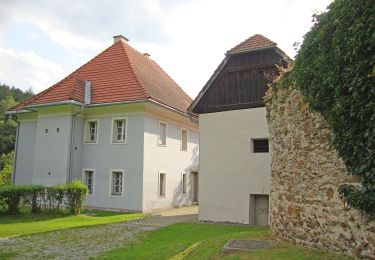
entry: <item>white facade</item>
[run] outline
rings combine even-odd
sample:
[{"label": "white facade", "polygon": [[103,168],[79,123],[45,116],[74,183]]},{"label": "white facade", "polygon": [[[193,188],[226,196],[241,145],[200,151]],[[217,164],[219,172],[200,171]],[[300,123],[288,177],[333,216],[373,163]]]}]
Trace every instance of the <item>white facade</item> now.
[{"label": "white facade", "polygon": [[[152,209],[186,205],[192,202],[192,185],[190,181],[191,172],[198,170],[198,144],[199,140],[197,123],[193,123],[188,116],[154,104],[144,103],[85,108],[74,107],[68,105],[52,108],[45,107],[32,112],[17,115],[19,123],[14,180],[15,184],[23,184],[32,183],[50,185],[61,184],[73,179],[80,178],[85,181],[85,171],[93,171],[93,192],[88,196],[87,205],[91,207],[139,211],[147,211]],[[114,121],[120,118],[126,119],[126,140],[121,143],[113,143]],[[85,127],[91,119],[97,122],[97,137],[95,142],[85,143]],[[122,178],[122,191],[120,195],[112,195],[113,184],[112,172],[121,172]],[[159,132],[159,122],[164,122],[167,128],[166,137],[166,144],[162,146],[158,144]],[[166,190],[162,197],[159,193],[159,176],[160,172],[165,173],[165,180]],[[187,151],[181,151],[181,129],[187,130]],[[186,188],[182,189],[183,181],[184,174]]]},{"label": "white facade", "polygon": [[269,137],[266,118],[266,109],[262,107],[260,108],[254,108],[213,113],[200,114],[199,119],[200,147],[199,194],[200,198],[199,219],[202,220],[222,222],[232,222],[248,224],[254,224],[253,214],[250,209],[254,210],[254,205],[251,204],[251,195],[256,195],[269,194],[270,190],[271,168],[271,159],[269,153],[254,153],[252,145],[254,139],[261,139]]}]

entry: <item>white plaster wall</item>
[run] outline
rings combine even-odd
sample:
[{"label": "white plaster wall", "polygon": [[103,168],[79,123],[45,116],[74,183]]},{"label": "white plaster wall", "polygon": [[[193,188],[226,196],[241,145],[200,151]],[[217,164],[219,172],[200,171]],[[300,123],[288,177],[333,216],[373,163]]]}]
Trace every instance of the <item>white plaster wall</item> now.
[{"label": "white plaster wall", "polygon": [[[179,206],[189,204],[192,198],[192,194],[191,183],[193,179],[191,173],[192,170],[197,170],[198,164],[198,150],[199,136],[197,131],[187,127],[184,125],[164,118],[151,115],[145,115],[144,148],[143,195],[143,210],[145,211],[157,208],[162,208]],[[167,124],[167,141],[165,147],[159,146],[157,142],[159,133],[159,119]],[[166,197],[158,197],[158,175],[159,171],[166,172]],[[181,143],[180,138],[182,127],[188,129],[188,147],[187,151],[181,151],[180,147]],[[182,173],[187,173],[187,194],[182,193]]]},{"label": "white plaster wall", "polygon": [[[52,185],[65,183],[68,179],[70,134],[71,130],[71,115],[62,115],[58,116],[38,117],[35,138],[36,138],[35,143],[33,171],[33,178],[31,182],[50,186]],[[48,133],[45,133],[45,129],[48,129]],[[24,148],[19,147],[19,151]],[[57,132],[57,128],[59,128],[59,132]]]},{"label": "white plaster wall", "polygon": [[[81,172],[83,168],[95,169],[94,195],[89,195],[87,201],[87,205],[93,207],[108,208],[142,211],[142,183],[143,161],[143,139],[144,115],[127,115],[123,114],[112,117],[127,116],[127,140],[126,144],[111,144],[112,116],[103,116],[89,119],[99,119],[98,138],[98,144],[82,144],[82,151]],[[120,169],[124,171],[124,177],[123,196],[119,197],[110,196],[110,169]]]},{"label": "white plaster wall", "polygon": [[251,138],[260,138],[269,137],[266,119],[266,109],[265,107],[204,114],[199,115],[200,147],[199,193],[200,197],[199,220],[233,222],[249,224],[249,194],[269,194],[270,188],[271,161],[269,153],[252,153]]},{"label": "white plaster wall", "polygon": [[37,124],[36,120],[34,121],[20,121],[19,128],[17,156],[16,161],[15,184],[30,184],[32,181],[34,157],[35,145],[35,139]]}]

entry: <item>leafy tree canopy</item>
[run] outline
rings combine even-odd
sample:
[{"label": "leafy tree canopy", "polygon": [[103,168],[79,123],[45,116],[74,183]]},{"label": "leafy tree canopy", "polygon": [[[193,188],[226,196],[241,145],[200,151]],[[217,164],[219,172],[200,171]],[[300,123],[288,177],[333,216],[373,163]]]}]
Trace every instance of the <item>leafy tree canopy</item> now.
[{"label": "leafy tree canopy", "polygon": [[343,185],[339,190],[341,196],[350,206],[371,214],[375,214],[375,67],[375,1],[363,0],[336,0],[329,7],[327,12],[314,16],[315,23],[311,31],[306,34],[296,59],[293,71],[293,77],[297,86],[303,93],[313,109],[321,112],[332,129],[333,133],[333,144],[343,159],[350,173],[360,177],[362,186]]}]

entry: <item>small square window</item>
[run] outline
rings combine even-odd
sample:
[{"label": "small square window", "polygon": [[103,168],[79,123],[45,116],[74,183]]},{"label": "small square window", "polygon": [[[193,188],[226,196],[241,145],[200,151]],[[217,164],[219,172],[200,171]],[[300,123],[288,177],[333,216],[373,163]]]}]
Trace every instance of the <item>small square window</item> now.
[{"label": "small square window", "polygon": [[166,173],[159,173],[159,196],[161,197],[165,197],[166,195]]},{"label": "small square window", "polygon": [[98,133],[98,120],[87,120],[85,124],[85,143],[97,143]]},{"label": "small square window", "polygon": [[159,133],[158,144],[161,146],[165,146],[166,144],[166,135],[167,127],[166,123],[160,122],[159,123]]},{"label": "small square window", "polygon": [[46,127],[45,132],[46,133],[48,133],[48,129]]},{"label": "small square window", "polygon": [[253,152],[256,153],[268,153],[269,151],[269,143],[268,139],[253,139]]},{"label": "small square window", "polygon": [[126,141],[126,122],[127,122],[125,118],[120,118],[122,119],[115,119],[113,120],[112,131],[112,143],[125,143]]},{"label": "small square window", "polygon": [[88,193],[92,195],[94,192],[94,171],[90,170],[85,170],[84,173],[84,181],[88,188]]},{"label": "small square window", "polygon": [[187,151],[187,140],[188,142],[187,137],[188,133],[186,129],[181,129],[181,151]]},{"label": "small square window", "polygon": [[122,195],[123,179],[123,172],[121,171],[112,171],[111,174],[111,195],[114,196],[120,196]]}]

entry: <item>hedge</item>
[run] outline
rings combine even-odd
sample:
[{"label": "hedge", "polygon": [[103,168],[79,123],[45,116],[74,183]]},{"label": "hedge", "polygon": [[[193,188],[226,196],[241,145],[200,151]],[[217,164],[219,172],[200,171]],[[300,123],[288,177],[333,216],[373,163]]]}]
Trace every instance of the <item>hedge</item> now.
[{"label": "hedge", "polygon": [[26,204],[29,204],[33,213],[41,212],[43,207],[45,212],[52,212],[59,211],[63,203],[70,211],[70,212],[76,215],[80,214],[81,209],[88,192],[88,187],[79,180],[75,180],[66,184],[47,187],[40,185],[11,185],[0,188],[0,203],[2,202],[6,206],[8,214],[14,215],[18,215],[21,201]]}]

